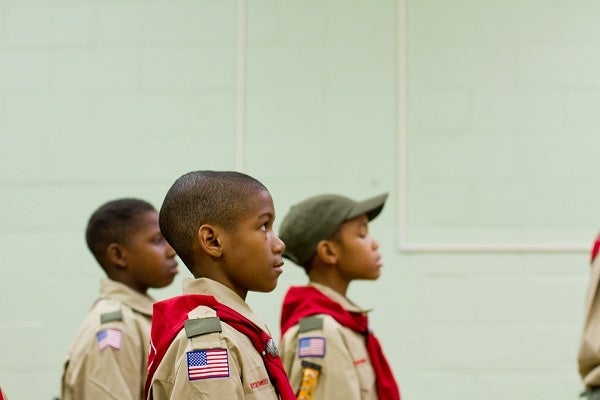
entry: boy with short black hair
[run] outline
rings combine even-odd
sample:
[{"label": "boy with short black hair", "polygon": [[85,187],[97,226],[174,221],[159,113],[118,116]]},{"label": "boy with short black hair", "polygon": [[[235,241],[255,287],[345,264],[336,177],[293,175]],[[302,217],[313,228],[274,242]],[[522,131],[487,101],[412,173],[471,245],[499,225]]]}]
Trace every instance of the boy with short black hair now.
[{"label": "boy with short black hair", "polygon": [[147,400],[204,398],[218,399],[295,399],[271,336],[266,326],[253,312],[245,301],[248,291],[269,292],[273,290],[282,271],[284,244],[273,231],[275,212],[272,198],[265,186],[254,178],[238,172],[220,171],[193,171],[178,178],[167,193],[160,211],[160,226],[166,238],[172,245],[195,278],[184,281],[183,290],[184,294],[155,304],[146,387]]},{"label": "boy with short black hair", "polygon": [[346,298],[346,292],[351,281],[359,279],[375,280],[379,277],[382,264],[378,250],[379,244],[368,232],[368,222],[376,217],[383,207],[388,194],[383,194],[360,202],[339,195],[328,194],[311,197],[293,206],[281,224],[280,236],[287,246],[283,255],[304,268],[309,278],[308,286],[292,286],[285,296],[281,314],[282,358],[293,388],[297,389],[297,399],[325,400],[330,399],[359,400],[400,400],[400,393],[392,372],[377,340],[369,328],[366,312]]},{"label": "boy with short black hair", "polygon": [[62,377],[62,400],[123,399],[138,400],[143,398],[143,388],[146,376],[146,368],[153,300],[147,293],[149,288],[160,288],[169,285],[177,273],[175,252],[162,236],[158,222],[158,214],[152,205],[143,200],[128,198],[109,201],[97,209],[89,219],[86,230],[86,240],[88,247],[108,277],[101,280],[99,297],[95,302],[75,337],[68,354]]}]

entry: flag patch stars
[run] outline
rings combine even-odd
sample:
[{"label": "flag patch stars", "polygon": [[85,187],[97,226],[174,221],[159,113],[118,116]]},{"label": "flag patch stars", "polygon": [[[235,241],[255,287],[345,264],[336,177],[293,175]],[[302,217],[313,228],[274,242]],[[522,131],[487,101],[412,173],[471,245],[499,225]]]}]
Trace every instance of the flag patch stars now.
[{"label": "flag patch stars", "polygon": [[111,347],[119,351],[121,347],[121,343],[122,335],[121,330],[113,328],[107,328],[97,333],[98,349],[101,351],[108,347]]},{"label": "flag patch stars", "polygon": [[325,355],[326,339],[323,337],[305,337],[299,339],[298,348],[298,355],[300,358],[305,357],[324,357]]},{"label": "flag patch stars", "polygon": [[190,381],[211,378],[220,378],[229,377],[229,371],[228,354],[227,349],[221,348],[194,350],[187,353],[188,377]]}]

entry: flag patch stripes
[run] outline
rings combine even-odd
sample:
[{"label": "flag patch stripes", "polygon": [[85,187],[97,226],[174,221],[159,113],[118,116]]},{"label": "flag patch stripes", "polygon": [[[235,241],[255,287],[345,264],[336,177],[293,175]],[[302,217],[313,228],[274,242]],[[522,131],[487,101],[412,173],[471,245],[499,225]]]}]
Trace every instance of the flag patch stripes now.
[{"label": "flag patch stripes", "polygon": [[187,352],[188,378],[190,381],[211,378],[218,378],[229,377],[229,371],[228,354],[227,349],[221,348],[214,348],[210,349],[204,349]]},{"label": "flag patch stripes", "polygon": [[97,337],[98,347],[100,351],[101,351],[108,347],[111,347],[115,349],[120,350],[121,346],[121,342],[122,336],[121,330],[113,328],[107,328],[97,333]]},{"label": "flag patch stripes", "polygon": [[300,358],[305,357],[324,357],[325,355],[326,339],[323,337],[305,337],[299,339],[298,346],[298,355]]}]

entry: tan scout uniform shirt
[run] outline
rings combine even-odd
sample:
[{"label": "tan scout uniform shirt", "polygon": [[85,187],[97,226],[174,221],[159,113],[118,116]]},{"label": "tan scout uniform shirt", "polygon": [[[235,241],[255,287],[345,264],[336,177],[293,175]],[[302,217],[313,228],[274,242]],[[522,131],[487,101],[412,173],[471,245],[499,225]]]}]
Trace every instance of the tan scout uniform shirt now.
[{"label": "tan scout uniform shirt", "polygon": [[584,325],[580,345],[578,361],[580,374],[586,387],[596,386],[600,386],[600,299],[598,293],[598,289],[600,277],[600,256],[598,256],[593,263],[591,269],[591,274],[586,296]]},{"label": "tan scout uniform shirt", "polygon": [[[298,390],[302,377],[302,360],[318,365],[322,368],[313,399],[320,400],[340,399],[349,400],[378,400],[375,382],[375,375],[368,355],[364,336],[338,323],[333,317],[319,313],[317,317],[322,318],[322,326],[315,329],[299,332],[299,325],[295,325],[288,330],[283,337],[280,346],[281,357],[293,389]],[[298,344],[300,339],[310,337],[325,337],[325,352],[324,357],[298,357]],[[311,282],[310,285],[316,288],[349,311],[356,312],[366,312],[355,305],[343,296],[326,286]]]},{"label": "tan scout uniform shirt", "polygon": [[[137,292],[123,284],[109,279],[102,279],[100,286],[100,297],[94,305],[77,333],[69,351],[64,367],[62,381],[62,400],[96,400],[101,399],[138,400],[143,398],[143,386],[145,382],[153,299]],[[108,328],[118,329],[121,333],[120,349],[106,347],[100,350],[97,333]]]},{"label": "tan scout uniform shirt", "polygon": [[[262,357],[256,350],[248,337],[221,321],[222,332],[199,333],[190,338],[186,336],[185,328],[181,330],[172,343],[158,366],[154,375],[150,392],[155,400],[169,399],[173,400],[184,399],[259,399],[263,400],[278,399],[276,392],[270,381]],[[267,332],[269,332],[265,324],[253,313],[248,304],[230,289],[213,280],[202,278],[183,280],[183,294],[195,294],[212,295],[221,303],[243,315]],[[228,377],[207,378],[192,380],[188,379],[188,368],[187,353],[193,350],[212,349],[228,349]],[[216,318],[216,312],[209,307],[199,306],[188,314],[189,319]]]}]

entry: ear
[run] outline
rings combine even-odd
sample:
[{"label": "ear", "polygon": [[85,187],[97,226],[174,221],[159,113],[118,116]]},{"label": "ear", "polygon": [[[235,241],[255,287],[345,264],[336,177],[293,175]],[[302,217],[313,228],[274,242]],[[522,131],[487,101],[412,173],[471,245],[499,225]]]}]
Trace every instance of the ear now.
[{"label": "ear", "polygon": [[202,250],[211,256],[216,258],[221,257],[223,253],[223,249],[221,241],[219,237],[220,233],[218,229],[210,225],[205,224],[200,227],[197,234],[197,240],[199,245]]},{"label": "ear", "polygon": [[331,241],[327,240],[321,240],[317,245],[316,253],[319,258],[324,262],[328,264],[336,264],[338,260],[338,254],[337,249]]},{"label": "ear", "polygon": [[127,267],[127,263],[125,255],[125,250],[120,244],[113,242],[108,245],[106,252],[108,260],[111,264],[124,269]]}]

